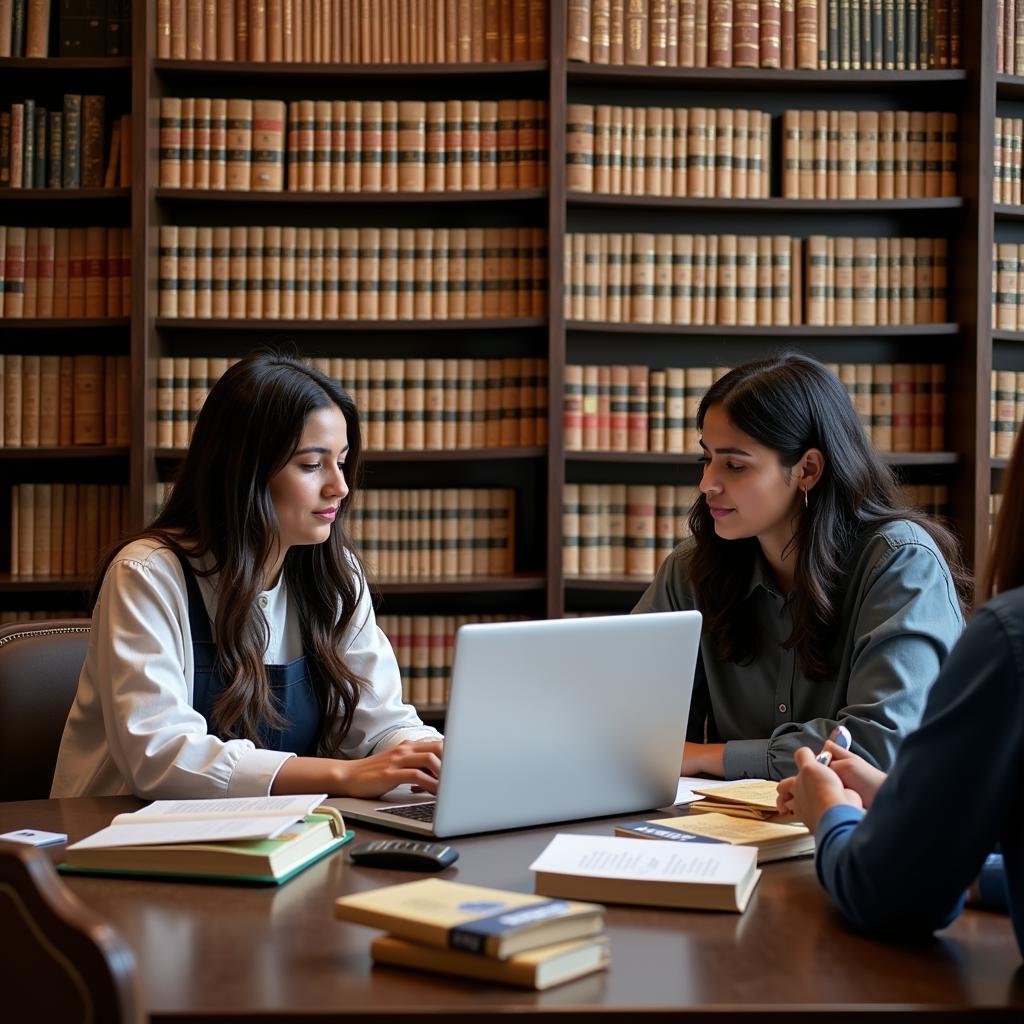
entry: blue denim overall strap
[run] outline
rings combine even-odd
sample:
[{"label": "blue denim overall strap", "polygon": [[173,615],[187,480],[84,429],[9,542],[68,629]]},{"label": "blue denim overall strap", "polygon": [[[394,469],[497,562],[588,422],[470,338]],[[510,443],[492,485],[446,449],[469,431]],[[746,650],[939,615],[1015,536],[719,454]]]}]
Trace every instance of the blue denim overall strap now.
[{"label": "blue denim overall strap", "polygon": [[[314,756],[321,713],[304,654],[285,665],[265,665],[274,705],[285,720],[285,729],[271,729],[264,722],[259,729],[259,745],[266,749],[291,752],[301,756]],[[185,558],[178,555],[186,583],[189,621],[193,647],[194,676],[193,707],[207,720],[209,733],[228,738],[215,731],[211,724],[214,704],[227,686],[217,665],[216,650],[210,621],[193,569]]]}]

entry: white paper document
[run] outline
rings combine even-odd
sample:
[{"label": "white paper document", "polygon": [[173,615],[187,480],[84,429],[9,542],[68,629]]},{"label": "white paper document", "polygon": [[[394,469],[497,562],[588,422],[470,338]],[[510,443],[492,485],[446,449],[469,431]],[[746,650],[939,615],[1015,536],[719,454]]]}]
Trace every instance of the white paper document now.
[{"label": "white paper document", "polygon": [[554,874],[666,882],[693,882],[734,885],[748,874],[757,859],[757,850],[753,847],[699,844],[681,844],[669,841],[558,833],[530,867],[532,871]]}]

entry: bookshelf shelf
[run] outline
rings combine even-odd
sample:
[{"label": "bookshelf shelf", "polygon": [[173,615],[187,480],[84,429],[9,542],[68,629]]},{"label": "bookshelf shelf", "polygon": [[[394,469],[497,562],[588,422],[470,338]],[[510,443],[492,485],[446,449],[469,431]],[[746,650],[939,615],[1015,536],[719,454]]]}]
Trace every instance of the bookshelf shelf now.
[{"label": "bookshelf shelf", "polygon": [[310,205],[386,205],[421,204],[425,202],[453,205],[460,204],[537,203],[547,198],[547,190],[542,188],[472,191],[436,192],[300,192],[293,191],[267,192],[160,188],[155,191],[156,198],[164,201],[204,203]]},{"label": "bookshelf shelf", "polygon": [[71,577],[26,578],[14,577],[9,573],[2,573],[0,577],[0,593],[18,593],[73,592],[89,590],[93,586],[94,580],[90,577],[81,576]]},{"label": "bookshelf shelf", "polygon": [[992,330],[992,340],[997,341],[1018,344],[1024,344],[1024,331]]},{"label": "bookshelf shelf", "polygon": [[994,217],[998,220],[1009,221],[1024,221],[1024,206],[1013,204],[995,204],[993,208]]},{"label": "bookshelf shelf", "polygon": [[0,461],[55,460],[93,460],[126,458],[131,452],[128,446],[82,446],[40,447],[0,447]]},{"label": "bookshelf shelf", "polygon": [[63,203],[93,201],[127,201],[131,196],[131,188],[95,188],[61,189],[53,188],[10,189],[0,189],[0,203],[19,203],[23,201],[32,203],[49,202]]},{"label": "bookshelf shelf", "polygon": [[427,721],[439,721],[445,718],[447,710],[447,705],[439,704],[430,704],[426,705],[416,705],[416,710],[421,719]]},{"label": "bookshelf shelf", "polygon": [[990,466],[992,471],[1003,471],[1008,468],[1009,463],[1009,459],[1001,457],[1000,458],[992,457],[990,460]]},{"label": "bookshelf shelf", "polygon": [[1017,100],[1024,100],[1024,77],[999,73],[995,75],[996,95],[998,99]]},{"label": "bookshelf shelf", "polygon": [[546,318],[528,318],[524,317],[452,320],[347,320],[341,321],[283,320],[181,319],[155,319],[155,325],[158,329],[170,331],[184,331],[301,332],[328,332],[336,334],[350,332],[378,332],[465,331],[469,330],[488,331],[514,330],[544,327],[547,323]]},{"label": "bookshelf shelf", "polygon": [[39,331],[61,331],[85,329],[94,330],[105,330],[126,329],[131,326],[131,318],[108,318],[0,318],[0,332]]},{"label": "bookshelf shelf", "polygon": [[874,326],[825,326],[797,325],[787,326],[687,325],[595,322],[591,321],[566,321],[566,330],[570,332],[630,334],[641,335],[680,335],[801,340],[807,338],[926,338],[958,336],[961,332],[960,325],[953,323]]},{"label": "bookshelf shelf", "polygon": [[130,57],[103,57],[81,58],[57,57],[38,58],[16,57],[2,57],[0,61],[0,73],[7,71],[31,71],[42,72],[65,71],[129,71],[133,65]]},{"label": "bookshelf shelf", "polygon": [[[545,447],[493,447],[487,448],[440,450],[382,451],[363,450],[362,458],[369,463],[468,462],[529,460],[542,458],[548,453]],[[155,458],[169,462],[183,462],[186,453],[184,449],[174,448],[158,448],[154,450]]]},{"label": "bookshelf shelf", "polygon": [[243,61],[225,62],[157,59],[153,61],[153,70],[161,76],[178,78],[201,77],[205,78],[244,79],[255,77],[282,80],[350,81],[382,80],[386,81],[405,80],[417,81],[425,78],[433,80],[477,78],[519,80],[544,77],[549,67],[547,60],[512,63],[426,64],[379,64],[278,63]]},{"label": "bookshelf shelf", "polygon": [[599,592],[642,593],[651,581],[645,577],[615,576],[605,576],[583,577],[566,576],[564,581],[566,590]]},{"label": "bookshelf shelf", "polygon": [[[575,451],[567,451],[565,457],[567,462],[689,465],[697,467],[696,454],[690,453]],[[957,452],[911,452],[907,453],[881,452],[882,460],[888,465],[897,467],[940,466],[956,465],[961,459]]]},{"label": "bookshelf shelf", "polygon": [[373,589],[385,596],[391,595],[496,594],[511,592],[544,591],[547,578],[542,574],[517,574],[513,576],[467,577],[441,581],[428,579],[389,579],[377,581],[371,584]]},{"label": "bookshelf shelf", "polygon": [[928,213],[963,210],[963,198],[957,197],[914,199],[845,200],[802,200],[777,197],[746,199],[646,196],[619,196],[607,194],[571,192],[566,195],[569,206],[600,208],[728,211],[732,212],[833,213],[883,213],[887,212]]},{"label": "bookshelf shelf", "polygon": [[740,68],[683,68],[616,66],[569,63],[567,67],[568,85],[618,86],[625,85],[658,88],[699,88],[723,91],[749,91],[878,92],[882,86],[886,92],[911,91],[933,88],[962,89],[970,79],[965,68],[929,71],[881,71],[783,70]]}]

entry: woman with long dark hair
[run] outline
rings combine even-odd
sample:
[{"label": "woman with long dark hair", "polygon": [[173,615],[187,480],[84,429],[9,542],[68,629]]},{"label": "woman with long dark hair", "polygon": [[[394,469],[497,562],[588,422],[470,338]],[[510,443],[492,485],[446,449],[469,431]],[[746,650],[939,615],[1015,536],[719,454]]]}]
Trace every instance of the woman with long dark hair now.
[{"label": "woman with long dark hair", "polygon": [[789,353],[738,367],[719,379],[702,398],[698,414],[704,468],[698,498],[688,519],[692,535],[662,565],[635,611],[698,609],[705,619],[682,773],[779,779],[792,773],[794,750],[804,745],[822,744],[839,722],[848,727],[856,750],[878,767],[887,768],[901,739],[918,724],[928,689],[962,629],[961,599],[968,585],[954,538],[940,522],[900,503],[894,478],[868,441],[842,383],[827,368],[810,357]]},{"label": "woman with long dark hair", "polygon": [[943,667],[930,692],[921,725],[903,743],[888,777],[831,740],[824,748],[826,765],[814,759],[818,748],[796,750],[797,775],[779,783],[779,810],[800,817],[815,833],[818,877],[846,916],[860,928],[885,937],[919,937],[950,924],[964,904],[968,885],[976,902],[997,909],[1010,910],[1019,947],[1024,953],[1024,532],[1024,430],[1018,436],[1005,479],[1005,488],[984,580],[984,591],[991,599],[977,612]]},{"label": "woman with long dark hair", "polygon": [[441,737],[402,702],[398,667],[389,643],[377,627],[362,567],[345,533],[345,518],[359,477],[361,446],[358,412],[351,398],[337,383],[297,359],[275,354],[254,354],[233,365],[214,386],[200,412],[186,458],[167,505],[146,530],[121,544],[102,567],[94,600],[90,645],[61,743],[52,796],[132,794],[147,798],[181,798],[309,792],[375,797],[404,782],[434,791],[440,766]]}]

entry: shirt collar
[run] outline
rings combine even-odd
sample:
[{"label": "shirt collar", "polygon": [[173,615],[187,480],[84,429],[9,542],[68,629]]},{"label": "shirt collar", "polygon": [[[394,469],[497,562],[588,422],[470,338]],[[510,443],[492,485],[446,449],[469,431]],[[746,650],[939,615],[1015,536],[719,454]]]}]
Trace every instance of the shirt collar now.
[{"label": "shirt collar", "polygon": [[773,597],[778,598],[782,596],[774,577],[758,545],[753,562],[749,583],[742,599],[747,600],[759,587]]}]

